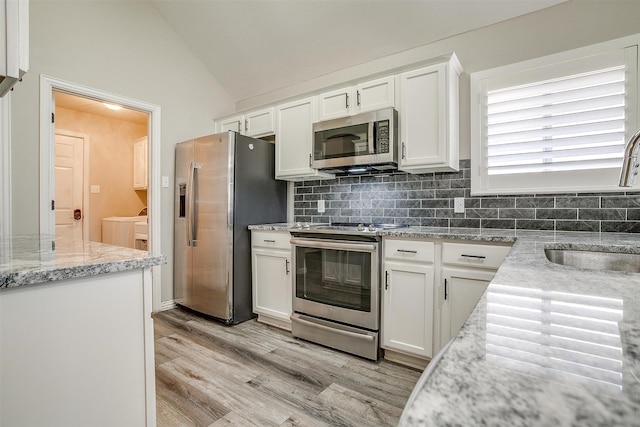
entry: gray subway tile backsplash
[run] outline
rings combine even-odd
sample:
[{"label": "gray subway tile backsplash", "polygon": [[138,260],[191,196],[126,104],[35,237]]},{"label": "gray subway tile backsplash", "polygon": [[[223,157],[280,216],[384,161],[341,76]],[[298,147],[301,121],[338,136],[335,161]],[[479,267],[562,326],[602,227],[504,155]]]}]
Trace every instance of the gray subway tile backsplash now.
[{"label": "gray subway tile backsplash", "polygon": [[[297,182],[294,186],[294,220],[300,222],[329,222],[400,223],[414,225],[444,227],[497,228],[532,230],[627,232],[640,233],[640,194],[620,192],[613,193],[559,194],[480,196],[470,196],[470,160],[461,160],[459,172],[415,174],[400,172],[338,177],[334,179]],[[454,197],[465,197],[465,213],[454,213]],[[317,213],[317,200],[327,200],[325,213]]]}]

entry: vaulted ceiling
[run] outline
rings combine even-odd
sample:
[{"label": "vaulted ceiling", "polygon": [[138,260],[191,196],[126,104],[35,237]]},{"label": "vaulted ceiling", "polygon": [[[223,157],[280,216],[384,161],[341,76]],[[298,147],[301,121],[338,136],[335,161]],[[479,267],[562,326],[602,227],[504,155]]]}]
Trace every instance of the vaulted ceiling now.
[{"label": "vaulted ceiling", "polygon": [[174,30],[201,60],[235,101],[270,92],[336,71],[452,36],[558,4],[566,0],[282,0],[150,0]]}]

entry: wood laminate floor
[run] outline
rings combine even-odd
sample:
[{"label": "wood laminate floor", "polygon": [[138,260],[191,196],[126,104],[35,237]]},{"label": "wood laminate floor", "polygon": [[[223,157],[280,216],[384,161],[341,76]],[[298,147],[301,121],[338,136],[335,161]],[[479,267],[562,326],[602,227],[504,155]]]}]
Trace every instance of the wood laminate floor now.
[{"label": "wood laminate floor", "polygon": [[191,426],[395,426],[410,394],[420,375],[419,371],[384,361],[373,362],[294,338],[287,332],[251,320],[232,327],[226,326],[180,308],[176,308],[155,315],[155,334],[157,417],[159,427]]}]

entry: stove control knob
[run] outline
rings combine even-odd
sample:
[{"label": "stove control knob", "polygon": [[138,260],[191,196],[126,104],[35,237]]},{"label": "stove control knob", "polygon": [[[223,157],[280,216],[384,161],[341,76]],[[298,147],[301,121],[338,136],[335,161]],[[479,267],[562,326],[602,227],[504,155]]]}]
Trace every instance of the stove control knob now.
[{"label": "stove control knob", "polygon": [[374,224],[370,224],[368,227],[368,230],[372,232],[377,230],[376,229],[376,228]]},{"label": "stove control knob", "polygon": [[358,223],[357,230],[360,231],[364,231],[365,229],[365,228],[364,224],[360,223],[359,225]]}]

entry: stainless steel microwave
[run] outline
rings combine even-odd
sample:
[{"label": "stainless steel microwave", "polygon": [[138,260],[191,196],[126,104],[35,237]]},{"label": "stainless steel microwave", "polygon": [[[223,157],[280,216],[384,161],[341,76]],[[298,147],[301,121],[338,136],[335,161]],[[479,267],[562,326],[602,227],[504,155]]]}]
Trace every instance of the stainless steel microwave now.
[{"label": "stainless steel microwave", "polygon": [[313,124],[313,153],[311,164],[313,168],[339,172],[363,172],[369,169],[388,170],[397,168],[397,112],[393,107],[352,116],[320,122]]}]

